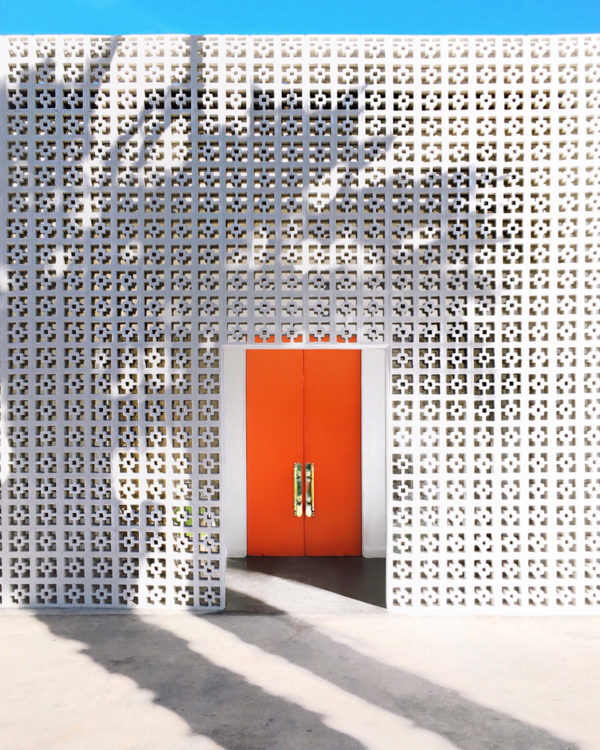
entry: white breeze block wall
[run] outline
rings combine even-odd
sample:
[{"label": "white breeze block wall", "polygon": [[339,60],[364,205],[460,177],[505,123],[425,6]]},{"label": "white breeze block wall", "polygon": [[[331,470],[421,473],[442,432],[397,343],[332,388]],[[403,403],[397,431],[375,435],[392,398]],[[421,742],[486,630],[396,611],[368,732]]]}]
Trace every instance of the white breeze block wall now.
[{"label": "white breeze block wall", "polygon": [[221,607],[224,603],[220,514],[221,345],[386,346],[389,352],[388,603],[404,611],[597,610],[600,596],[600,37],[417,38],[413,37],[157,37],[7,37],[1,44],[0,151],[0,306],[1,590],[2,606]]}]

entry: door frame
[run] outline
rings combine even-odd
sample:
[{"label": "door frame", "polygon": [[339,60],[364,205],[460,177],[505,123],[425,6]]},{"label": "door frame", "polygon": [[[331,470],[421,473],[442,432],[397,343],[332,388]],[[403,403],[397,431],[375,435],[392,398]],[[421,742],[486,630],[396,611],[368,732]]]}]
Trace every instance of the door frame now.
[{"label": "door frame", "polygon": [[[386,514],[388,489],[387,472],[387,453],[389,448],[387,407],[388,401],[388,348],[375,347],[342,347],[361,349],[361,477],[362,557],[386,557]],[[228,557],[239,558],[247,555],[246,438],[246,352],[248,348],[256,349],[291,348],[287,347],[223,345],[221,379],[222,418],[221,425],[223,471],[222,475],[221,528],[222,540]],[[330,349],[342,348],[334,345],[318,347]],[[306,346],[296,346],[300,349],[317,348]]]}]

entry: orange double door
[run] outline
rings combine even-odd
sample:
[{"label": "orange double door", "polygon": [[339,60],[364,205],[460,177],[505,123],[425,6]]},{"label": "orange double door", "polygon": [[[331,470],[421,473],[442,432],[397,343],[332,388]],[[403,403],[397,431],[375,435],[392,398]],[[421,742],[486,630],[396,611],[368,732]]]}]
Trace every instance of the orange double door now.
[{"label": "orange double door", "polygon": [[361,358],[359,350],[295,349],[273,350],[247,350],[246,370],[247,522],[247,555],[288,556],[336,556],[361,554]]}]

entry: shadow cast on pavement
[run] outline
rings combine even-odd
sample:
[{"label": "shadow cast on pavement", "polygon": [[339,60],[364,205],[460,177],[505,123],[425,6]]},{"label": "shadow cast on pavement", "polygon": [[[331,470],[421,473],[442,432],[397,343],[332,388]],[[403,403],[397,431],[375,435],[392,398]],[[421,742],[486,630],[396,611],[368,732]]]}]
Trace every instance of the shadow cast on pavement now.
[{"label": "shadow cast on pavement", "polygon": [[143,622],[134,614],[121,615],[38,615],[37,619],[45,624],[55,636],[84,643],[83,652],[108,671],[129,677],[142,689],[152,691],[155,703],[172,711],[186,722],[192,732],[209,738],[226,750],[253,750],[285,747],[294,750],[304,750],[309,747],[349,750],[364,750],[364,746],[352,738],[324,725],[319,715],[264,691],[233,672],[218,666],[190,649],[186,641],[161,628]]},{"label": "shadow cast on pavement", "polygon": [[[120,616],[71,615],[61,616],[36,613],[36,617],[56,636],[83,642],[83,652],[108,671],[130,677],[141,689],[153,691],[155,703],[169,709],[187,722],[191,731],[210,738],[227,750],[255,750],[262,748],[345,750],[360,750],[366,746],[349,735],[327,726],[317,712],[306,709],[287,699],[269,693],[238,674],[215,664],[189,647],[187,641],[156,625],[143,621],[135,614]],[[310,624],[269,607],[272,617],[222,614],[198,617],[268,654],[273,654],[365,701],[446,739],[462,750],[577,750],[578,746],[506,714],[473,702],[455,691],[404,670],[389,666],[362,654],[320,632]],[[265,612],[264,603],[253,600],[246,602],[246,611]]]},{"label": "shadow cast on pavement", "polygon": [[[545,730],[465,698],[458,691],[442,686],[408,671],[387,665],[362,654],[322,633],[307,622],[279,611],[280,616],[269,618],[269,627],[264,627],[264,618],[240,615],[228,617],[220,614],[214,618],[220,626],[247,643],[252,644],[267,652],[276,654],[374,705],[407,719],[419,727],[445,738],[462,750],[579,750],[577,745],[554,736]],[[265,603],[236,591],[237,604],[248,612],[260,612]],[[269,608],[269,613],[274,614],[274,608]]]}]

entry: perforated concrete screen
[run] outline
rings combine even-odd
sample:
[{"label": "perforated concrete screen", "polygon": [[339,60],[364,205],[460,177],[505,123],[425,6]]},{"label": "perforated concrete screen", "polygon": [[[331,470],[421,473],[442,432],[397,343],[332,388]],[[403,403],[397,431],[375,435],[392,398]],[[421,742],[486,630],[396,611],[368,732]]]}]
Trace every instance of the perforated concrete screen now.
[{"label": "perforated concrete screen", "polygon": [[600,38],[183,37],[13,37],[1,39],[0,187],[1,587],[2,606],[219,607],[224,605],[220,483],[221,345],[389,347],[388,605],[405,610],[572,610],[598,607],[600,593]]}]

